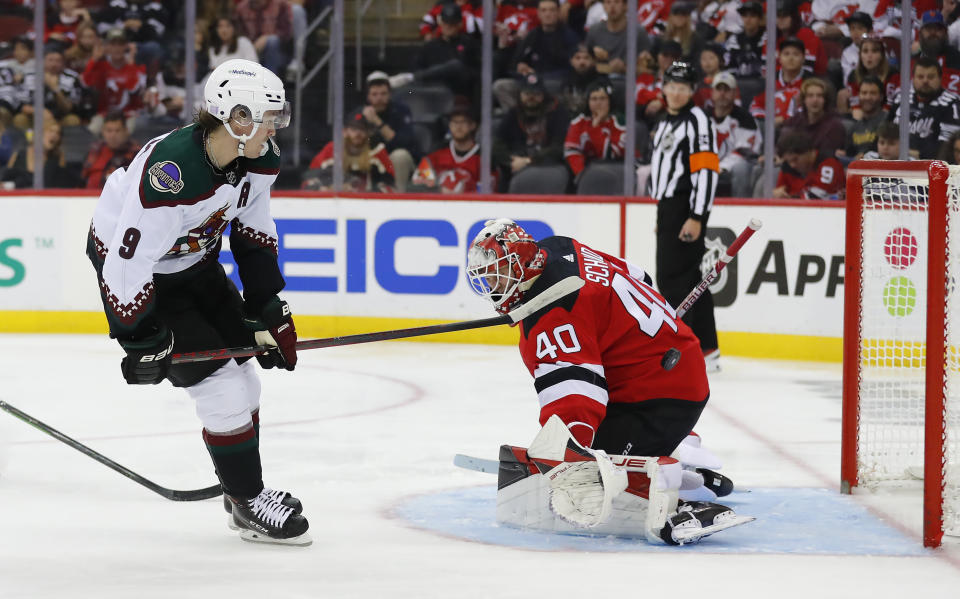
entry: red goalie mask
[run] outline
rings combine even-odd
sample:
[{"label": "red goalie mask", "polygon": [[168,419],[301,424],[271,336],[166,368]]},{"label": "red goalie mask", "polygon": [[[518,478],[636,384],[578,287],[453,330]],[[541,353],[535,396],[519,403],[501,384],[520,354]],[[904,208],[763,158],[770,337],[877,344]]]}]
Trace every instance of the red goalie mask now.
[{"label": "red goalie mask", "polygon": [[500,314],[506,314],[520,303],[524,293],[542,272],[546,256],[531,236],[521,227],[510,219],[503,218],[488,221],[472,242],[468,254],[467,276],[473,290],[479,295],[490,300]]}]

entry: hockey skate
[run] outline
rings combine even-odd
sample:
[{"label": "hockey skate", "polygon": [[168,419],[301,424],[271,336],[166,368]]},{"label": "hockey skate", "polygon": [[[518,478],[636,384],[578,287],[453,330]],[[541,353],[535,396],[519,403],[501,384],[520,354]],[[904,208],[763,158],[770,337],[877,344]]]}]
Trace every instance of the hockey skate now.
[{"label": "hockey skate", "polygon": [[258,496],[251,499],[243,499],[225,495],[231,506],[233,524],[238,529],[242,540],[254,542],[299,545],[310,545],[313,539],[307,533],[309,526],[307,519],[301,514],[296,512],[294,507],[281,503],[281,499],[295,499],[287,493],[264,489]]},{"label": "hockey skate", "polygon": [[701,539],[720,531],[753,521],[754,517],[736,515],[732,509],[719,504],[703,502],[687,502],[681,501],[676,512],[667,518],[667,522],[660,532],[661,540],[670,545],[680,545],[697,542]]},{"label": "hockey skate", "polygon": [[[295,514],[302,514],[302,504],[299,499],[295,497],[289,492],[265,488],[263,492],[267,493],[275,500],[288,507],[292,508]],[[240,530],[233,518],[233,504],[226,494],[223,494],[223,501],[224,508],[228,515],[228,527],[232,530]]]}]

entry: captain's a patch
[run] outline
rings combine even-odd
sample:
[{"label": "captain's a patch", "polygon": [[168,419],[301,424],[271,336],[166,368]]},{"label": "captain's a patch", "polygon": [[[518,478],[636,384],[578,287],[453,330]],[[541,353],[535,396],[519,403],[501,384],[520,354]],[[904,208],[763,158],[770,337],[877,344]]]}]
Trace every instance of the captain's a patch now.
[{"label": "captain's a patch", "polygon": [[162,161],[151,166],[148,172],[150,185],[154,189],[159,192],[179,193],[183,189],[184,185],[181,169],[175,162],[169,161]]}]

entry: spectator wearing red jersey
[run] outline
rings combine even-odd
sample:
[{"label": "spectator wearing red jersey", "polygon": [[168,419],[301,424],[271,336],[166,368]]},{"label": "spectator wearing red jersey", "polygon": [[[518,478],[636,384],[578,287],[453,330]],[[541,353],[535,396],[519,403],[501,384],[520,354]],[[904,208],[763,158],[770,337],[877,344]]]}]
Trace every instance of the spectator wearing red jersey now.
[{"label": "spectator wearing red jersey", "polygon": [[421,38],[426,42],[439,36],[439,17],[444,5],[452,1],[459,5],[462,13],[462,31],[470,35],[480,35],[482,26],[482,3],[478,0],[438,0],[423,17],[420,22],[419,31]]},{"label": "spectator wearing red jersey", "polygon": [[124,115],[119,112],[112,112],[104,117],[100,132],[101,140],[94,144],[89,153],[83,167],[82,174],[87,189],[101,189],[110,175],[118,168],[127,168],[141,148],[140,144],[131,138]]},{"label": "spectator wearing red jersey", "polygon": [[290,61],[293,30],[293,13],[290,3],[286,0],[241,0],[236,6],[235,15],[240,24],[241,33],[251,40],[260,58],[260,63],[280,77]]},{"label": "spectator wearing red jersey", "polygon": [[859,88],[862,82],[868,77],[874,77],[880,80],[884,100],[883,104],[887,108],[899,98],[900,76],[889,64],[884,43],[880,38],[870,36],[860,41],[858,64],[848,77],[846,87],[839,91],[837,103],[839,112],[843,113],[849,109],[855,119],[859,118]]},{"label": "spectator wearing red jersey", "polygon": [[661,44],[655,60],[656,72],[652,69],[654,61],[647,55],[641,55],[638,59],[638,73],[635,96],[636,103],[639,108],[641,118],[651,125],[659,119],[665,110],[665,102],[662,91],[664,73],[680,56],[682,48],[678,42],[669,40]]},{"label": "spectator wearing red jersey", "polygon": [[798,5],[792,0],[787,0],[786,2],[778,3],[776,23],[778,44],[784,39],[792,37],[798,38],[803,44],[805,49],[804,67],[811,74],[822,75],[826,72],[828,61],[827,55],[819,38],[810,28],[804,26],[800,18]]},{"label": "spectator wearing red jersey", "polygon": [[919,56],[935,59],[940,64],[942,72],[942,88],[955,93],[960,93],[960,50],[950,45],[948,37],[948,30],[942,15],[939,11],[932,10],[923,13],[919,37]]},{"label": "spectator wearing red jersey", "polygon": [[143,109],[143,96],[146,80],[146,70],[144,66],[135,64],[136,46],[128,43],[123,30],[113,29],[106,35],[106,44],[97,48],[82,75],[82,82],[98,95],[96,114],[90,121],[89,130],[95,134],[99,134],[106,114],[113,111],[121,111],[127,120],[127,129],[132,132],[137,114]]},{"label": "spectator wearing red jersey", "polygon": [[80,6],[80,0],[59,0],[57,9],[47,11],[45,35],[45,41],[57,43],[65,50],[77,42],[77,32],[80,25],[87,23],[92,23],[91,15],[87,9]]},{"label": "spectator wearing red jersey", "polygon": [[805,131],[797,130],[784,133],[778,143],[778,151],[785,161],[772,194],[776,198],[832,199],[842,199],[844,190],[844,167],[833,155],[826,155],[818,152],[813,140]]},{"label": "spectator wearing red jersey", "polygon": [[[774,121],[777,127],[793,114],[792,100],[799,93],[804,74],[803,68],[804,62],[804,47],[803,42],[796,38],[787,38],[780,43],[779,56],[780,69],[777,75],[775,99],[775,108]],[[765,91],[755,96],[749,110],[755,119],[761,120],[766,118],[765,105]]]},{"label": "spectator wearing red jersey", "polygon": [[596,160],[623,160],[625,144],[625,128],[610,111],[613,91],[609,81],[600,78],[588,87],[588,98],[589,114],[581,114],[572,121],[567,131],[564,146],[564,158],[577,180],[589,162]]},{"label": "spectator wearing red jersey", "polygon": [[806,132],[812,137],[814,145],[818,152],[825,155],[834,156],[836,151],[845,147],[845,127],[834,111],[827,85],[823,80],[816,78],[808,78],[802,83],[800,92],[797,97],[798,112],[784,122],[782,128],[783,133],[793,130],[802,130]]},{"label": "spectator wearing red jersey", "polygon": [[450,139],[448,146],[434,151],[422,159],[413,176],[412,183],[428,191],[434,191],[442,193],[472,193],[478,191],[481,175],[481,165],[480,146],[475,140],[477,122],[468,104],[460,103],[450,112],[448,128]]},{"label": "spectator wearing red jersey", "polygon": [[[395,182],[394,169],[383,143],[370,147],[370,132],[361,110],[356,110],[345,118],[343,133],[344,143],[343,165],[344,175],[343,184],[346,191],[370,191],[384,193],[392,192]],[[333,143],[331,140],[312,160],[308,171],[304,174],[303,189],[332,190],[334,161]]]}]

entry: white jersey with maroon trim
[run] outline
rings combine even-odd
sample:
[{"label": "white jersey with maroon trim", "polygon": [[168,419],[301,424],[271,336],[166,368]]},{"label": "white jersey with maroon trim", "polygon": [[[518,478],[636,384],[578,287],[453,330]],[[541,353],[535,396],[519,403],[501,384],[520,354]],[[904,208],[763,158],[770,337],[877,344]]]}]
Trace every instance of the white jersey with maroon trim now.
[{"label": "white jersey with maroon trim", "polygon": [[[90,232],[95,251],[103,262],[101,286],[113,313],[116,325],[133,329],[152,311],[155,290],[154,275],[169,275],[182,272],[203,261],[218,258],[221,237],[228,224],[232,224],[231,237],[235,255],[245,246],[272,254],[275,269],[277,249],[277,231],[269,209],[270,189],[279,171],[279,149],[271,139],[268,152],[262,157],[252,160],[240,158],[229,165],[230,170],[220,171],[210,164],[203,149],[203,136],[195,124],[152,139],[144,146],[127,169],[118,169],[109,177],[97,203]],[[246,287],[252,283],[238,257],[240,273]]]},{"label": "white jersey with maroon trim", "polygon": [[[589,446],[609,403],[634,403],[662,397],[697,403],[707,399],[709,388],[699,341],[686,324],[676,317],[676,312],[653,287],[650,276],[640,268],[623,260],[595,250],[567,237],[549,237],[537,243],[547,254],[545,270],[525,296],[531,298],[557,281],[574,274],[587,282],[580,290],[553,303],[522,321],[519,348],[526,367],[533,376],[541,407],[540,420],[542,425],[553,413],[560,417],[580,443]],[[682,357],[675,367],[667,372],[661,365],[662,356],[672,348],[680,350]]]}]

